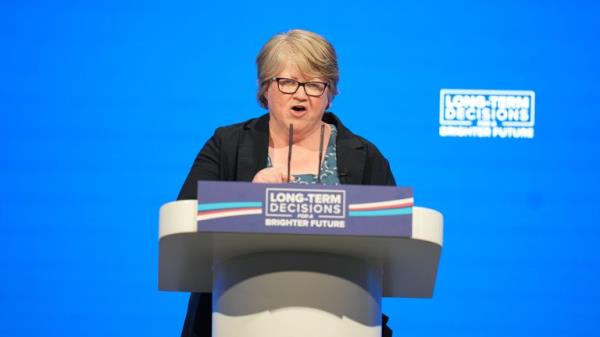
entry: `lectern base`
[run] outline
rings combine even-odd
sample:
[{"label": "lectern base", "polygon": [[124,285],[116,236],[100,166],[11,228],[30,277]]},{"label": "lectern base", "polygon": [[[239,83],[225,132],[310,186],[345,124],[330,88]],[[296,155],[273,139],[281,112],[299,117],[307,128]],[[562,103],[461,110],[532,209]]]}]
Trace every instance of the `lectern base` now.
[{"label": "lectern base", "polygon": [[279,252],[250,255],[221,262],[214,267],[213,290],[213,337],[239,336],[248,337],[293,337],[297,336],[358,337],[381,337],[381,286],[382,282],[381,267],[351,258],[327,254],[283,253]]}]

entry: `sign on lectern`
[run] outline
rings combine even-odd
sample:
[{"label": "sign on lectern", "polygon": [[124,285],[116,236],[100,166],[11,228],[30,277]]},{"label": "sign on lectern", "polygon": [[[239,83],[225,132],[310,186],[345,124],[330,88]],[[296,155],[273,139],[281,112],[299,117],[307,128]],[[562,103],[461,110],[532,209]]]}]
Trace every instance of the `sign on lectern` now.
[{"label": "sign on lectern", "polygon": [[222,182],[198,181],[198,189],[197,228],[199,232],[221,232],[326,235],[357,236],[363,235],[393,237],[411,237],[412,232],[413,198],[412,188],[344,185],[340,186],[326,186],[291,184],[261,184],[237,182]]}]

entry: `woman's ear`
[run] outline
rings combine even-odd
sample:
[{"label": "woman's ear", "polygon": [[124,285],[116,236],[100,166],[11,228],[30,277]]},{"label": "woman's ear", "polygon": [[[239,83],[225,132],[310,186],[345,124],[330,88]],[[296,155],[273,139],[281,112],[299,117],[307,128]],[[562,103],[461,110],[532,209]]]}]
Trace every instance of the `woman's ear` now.
[{"label": "woman's ear", "polygon": [[264,93],[263,94],[264,101],[265,101],[267,106],[268,108],[269,100],[268,95],[269,91],[269,87],[267,86],[265,89]]}]

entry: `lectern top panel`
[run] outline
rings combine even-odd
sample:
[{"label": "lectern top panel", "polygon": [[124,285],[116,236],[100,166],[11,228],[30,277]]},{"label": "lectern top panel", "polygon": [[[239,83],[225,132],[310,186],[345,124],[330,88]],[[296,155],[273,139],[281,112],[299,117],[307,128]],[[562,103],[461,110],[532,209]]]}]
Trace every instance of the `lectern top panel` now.
[{"label": "lectern top panel", "polygon": [[262,184],[239,182],[226,182],[198,181],[198,207],[197,212],[198,232],[258,233],[353,236],[412,237],[413,190],[407,187],[343,185],[335,186],[288,184]]}]

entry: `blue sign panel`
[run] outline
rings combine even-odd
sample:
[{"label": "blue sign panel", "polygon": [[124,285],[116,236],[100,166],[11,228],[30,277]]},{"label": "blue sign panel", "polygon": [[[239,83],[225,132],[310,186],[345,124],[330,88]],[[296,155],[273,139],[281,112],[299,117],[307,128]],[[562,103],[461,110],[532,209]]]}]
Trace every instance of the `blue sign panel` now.
[{"label": "blue sign panel", "polygon": [[355,185],[329,186],[286,184],[260,184],[240,182],[226,182],[198,181],[198,210],[197,215],[198,231],[219,232],[291,233],[296,234],[337,235],[360,235],[410,237],[412,233],[412,208],[414,203],[412,189],[384,186],[359,186]]}]

